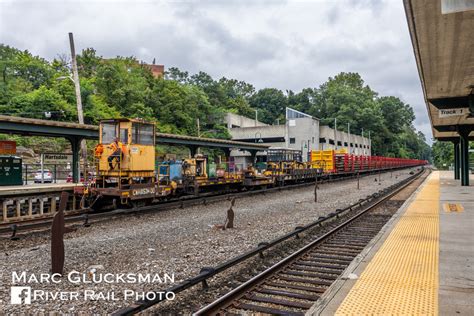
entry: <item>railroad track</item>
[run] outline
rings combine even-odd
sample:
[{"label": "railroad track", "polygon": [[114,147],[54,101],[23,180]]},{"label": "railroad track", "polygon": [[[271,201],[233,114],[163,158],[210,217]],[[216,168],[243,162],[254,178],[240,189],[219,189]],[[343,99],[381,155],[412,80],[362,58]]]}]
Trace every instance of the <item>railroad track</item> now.
[{"label": "railroad track", "polygon": [[409,184],[408,183],[402,187],[387,195],[387,197],[345,221],[310,243],[249,280],[225,295],[198,311],[193,315],[226,315],[257,314],[288,315],[293,316],[305,314],[321,296],[344,271],[353,260],[369,243],[379,232],[392,216],[391,212],[385,212],[378,210],[376,214],[371,211],[377,207]]},{"label": "railroad track", "polygon": [[[287,280],[277,279],[268,280],[270,285],[266,286],[263,294],[252,293],[253,290],[261,290],[259,286],[261,282],[266,282],[263,277],[283,268],[293,262],[299,254],[307,250],[301,250],[243,284],[199,312],[203,315],[218,313],[223,310],[223,314],[238,314],[246,310],[243,304],[252,302],[243,297],[247,294],[257,296],[254,298],[278,296],[276,292],[288,294],[289,299],[301,304],[305,309],[311,301],[317,300],[324,291],[348,265],[357,254],[355,253],[365,247],[364,243],[368,242],[390,218],[400,205],[400,201],[391,206],[395,210],[389,214],[375,215],[368,225],[354,228],[357,232],[357,237],[353,237],[353,231],[348,229],[343,233],[342,229],[351,223],[355,224],[357,220],[378,206],[392,198],[405,188],[410,187],[414,189],[419,185],[414,181],[430,171],[422,169],[414,175],[342,209],[339,209],[325,217],[320,217],[315,221],[304,226],[295,227],[295,230],[268,242],[262,242],[255,248],[218,265],[214,267],[204,267],[199,274],[167,289],[160,289],[159,291],[179,293],[202,283],[203,288],[208,288],[207,280],[255,256],[262,256],[265,251],[269,257],[273,247],[279,246],[293,238],[301,239],[300,234],[309,232],[303,240],[310,240],[313,229],[319,230],[322,226],[324,231],[329,231],[302,249],[307,249],[320,243],[331,236],[339,230],[341,234],[330,243],[326,244],[324,249],[318,256],[314,256],[292,267],[290,274],[286,274]],[[111,315],[132,315],[136,313],[146,311],[153,306],[165,301],[161,299],[145,300],[134,302],[129,306],[116,311]],[[291,278],[299,279],[306,277],[300,273],[305,271],[312,276],[317,276],[312,280],[321,284],[307,283],[292,283]],[[302,313],[296,306],[287,306],[290,313]],[[239,303],[240,308],[229,308],[236,299],[242,299]],[[195,291],[188,299],[192,300],[202,300]],[[282,285],[294,285],[288,288],[278,287]],[[171,314],[182,311],[173,308]],[[166,309],[160,312],[168,314],[170,310]],[[261,302],[254,305],[273,304]],[[352,240],[352,244],[347,243],[348,237]],[[254,313],[266,313],[253,310]],[[184,300],[183,305],[190,305]],[[342,255],[341,250],[347,250]],[[278,311],[275,307],[272,313]],[[307,290],[309,286],[313,290]],[[253,313],[249,308],[248,312]]]},{"label": "railroad track", "polygon": [[[310,185],[314,185],[314,181],[286,185],[282,187],[276,187],[247,191],[222,194],[202,194],[197,197],[189,197],[164,201],[148,206],[133,208],[116,209],[116,210],[99,213],[94,213],[89,209],[78,210],[69,212],[65,212],[65,223],[70,225],[74,223],[76,227],[84,226],[89,227],[92,223],[119,216],[130,215],[130,214],[154,212],[174,208],[181,208],[195,205],[211,203],[228,200],[233,197],[240,197],[252,195],[269,193],[274,191],[289,190]],[[47,217],[28,219],[15,222],[0,223],[0,237],[15,240],[19,239],[18,233],[24,234],[43,231],[50,229],[52,222],[52,215]],[[335,177],[331,175],[318,178],[318,183],[321,184],[347,180],[357,178],[356,174],[344,174]],[[367,176],[380,173],[380,170],[375,172],[368,172],[359,174],[361,178]],[[392,172],[399,169],[387,170],[384,172]]]}]

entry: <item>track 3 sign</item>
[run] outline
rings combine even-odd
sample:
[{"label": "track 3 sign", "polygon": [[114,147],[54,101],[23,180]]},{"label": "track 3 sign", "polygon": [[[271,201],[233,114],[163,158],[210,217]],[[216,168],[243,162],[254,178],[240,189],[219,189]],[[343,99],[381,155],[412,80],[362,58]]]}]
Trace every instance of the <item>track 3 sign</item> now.
[{"label": "track 3 sign", "polygon": [[454,116],[461,116],[469,113],[469,108],[457,108],[455,109],[440,109],[439,112],[439,118],[442,118]]}]

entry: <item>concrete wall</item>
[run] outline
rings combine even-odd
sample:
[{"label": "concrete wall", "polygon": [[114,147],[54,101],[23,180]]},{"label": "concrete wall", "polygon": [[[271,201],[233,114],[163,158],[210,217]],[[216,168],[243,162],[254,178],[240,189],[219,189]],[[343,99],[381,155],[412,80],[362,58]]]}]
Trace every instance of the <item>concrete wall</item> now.
[{"label": "concrete wall", "polygon": [[[338,149],[346,148],[350,153],[358,155],[371,155],[371,147],[369,139],[365,137],[359,135],[349,134],[345,132],[341,131],[337,131],[335,135],[334,131],[335,130],[327,126],[320,126],[320,138],[325,138],[326,143],[320,143],[319,150]],[[331,144],[334,140],[335,136],[337,144]]]},{"label": "concrete wall", "polygon": [[[258,140],[262,138],[266,144],[272,147],[285,148],[290,148],[302,151],[303,162],[307,160],[307,155],[310,150],[347,149],[348,152],[358,155],[371,155],[371,147],[369,143],[369,139],[358,135],[351,134],[341,131],[336,131],[328,126],[321,126],[318,119],[310,117],[304,117],[288,119],[285,125],[269,125],[259,122],[255,125],[255,120],[250,119],[239,115],[228,113],[226,116],[226,122],[233,140]],[[326,142],[322,143],[319,142],[321,138],[325,138]],[[232,128],[228,126],[241,126]],[[271,138],[276,142],[271,142]],[[334,143],[336,137],[336,143]]]},{"label": "concrete wall", "polygon": [[335,149],[335,147],[332,143],[331,145],[330,142],[334,141],[334,130],[327,126],[322,126],[321,124],[320,129],[320,137],[321,139],[325,138],[325,143],[319,143],[318,151],[319,150],[324,150]]},{"label": "concrete wall", "polygon": [[[238,128],[234,128],[228,129],[231,135],[233,140],[244,140],[266,138],[285,138],[286,129],[284,125],[267,125],[263,126],[253,127]],[[284,146],[284,142],[279,144]]]},{"label": "concrete wall", "polygon": [[[245,170],[250,164],[250,166],[254,165],[253,157],[252,157],[250,152],[236,149],[232,149],[234,150],[231,150],[230,155],[233,159],[236,167],[239,170]],[[261,152],[257,152],[256,156],[258,157],[267,155],[265,154],[267,153],[263,151]]]},{"label": "concrete wall", "polygon": [[[264,139],[266,144],[272,147],[297,149],[302,151],[303,161],[307,161],[307,157],[309,150],[318,150],[319,134],[319,121],[316,119],[308,117],[301,118],[289,119],[285,125],[269,125],[253,127],[237,128],[233,128],[229,129],[232,139],[237,140],[243,140]],[[270,142],[270,139],[279,139],[282,141]]]},{"label": "concrete wall", "polygon": [[243,116],[231,113],[226,113],[225,120],[226,125],[229,129],[237,127],[243,128],[247,127],[264,126],[268,126],[268,124],[263,123],[259,121],[255,121],[255,119],[248,118]]},{"label": "concrete wall", "polygon": [[319,147],[319,120],[309,117],[305,117],[303,118],[299,118],[289,119],[286,123],[287,138],[285,138],[286,142],[286,147],[289,148],[300,150],[302,151],[302,155],[303,161],[307,161],[308,152],[312,150],[317,150]]}]

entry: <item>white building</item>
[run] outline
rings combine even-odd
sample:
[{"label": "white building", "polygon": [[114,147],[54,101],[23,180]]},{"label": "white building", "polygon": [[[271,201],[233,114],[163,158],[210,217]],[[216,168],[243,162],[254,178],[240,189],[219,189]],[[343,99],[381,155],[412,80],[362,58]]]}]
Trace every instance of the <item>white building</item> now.
[{"label": "white building", "polygon": [[337,131],[327,126],[320,125],[319,119],[290,108],[286,108],[286,121],[284,125],[268,125],[257,120],[230,113],[226,114],[226,123],[233,140],[249,142],[264,143],[276,148],[288,148],[301,150],[303,161],[307,161],[308,153],[312,150],[343,149],[344,148],[350,153],[358,155],[371,155],[371,146],[370,139],[357,135],[351,134],[341,131]]}]

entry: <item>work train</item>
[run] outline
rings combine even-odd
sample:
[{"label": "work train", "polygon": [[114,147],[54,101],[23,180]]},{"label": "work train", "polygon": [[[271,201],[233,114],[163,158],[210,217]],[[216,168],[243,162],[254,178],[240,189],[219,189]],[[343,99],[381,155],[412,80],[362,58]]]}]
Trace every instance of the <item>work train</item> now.
[{"label": "work train", "polygon": [[199,195],[208,192],[228,192],[286,185],[290,183],[312,181],[316,178],[332,175],[344,175],[423,165],[428,162],[421,160],[350,155],[343,150],[336,151],[330,150],[310,152],[308,162],[302,162],[300,151],[282,149],[268,150],[265,156],[258,156],[258,161],[244,168],[224,159],[217,159],[217,163],[209,161],[208,157],[202,155],[180,160],[170,160],[155,164],[155,124],[135,119],[113,119],[100,121],[100,140],[95,149],[97,179],[76,190],[76,194],[82,195],[88,206],[97,209],[131,206],[135,207],[147,205],[157,201],[185,195]]}]

